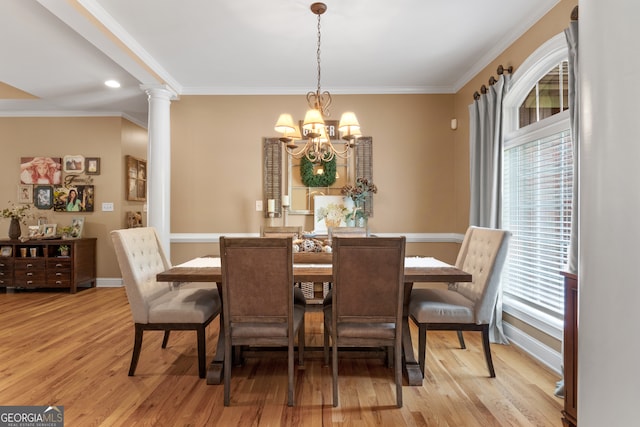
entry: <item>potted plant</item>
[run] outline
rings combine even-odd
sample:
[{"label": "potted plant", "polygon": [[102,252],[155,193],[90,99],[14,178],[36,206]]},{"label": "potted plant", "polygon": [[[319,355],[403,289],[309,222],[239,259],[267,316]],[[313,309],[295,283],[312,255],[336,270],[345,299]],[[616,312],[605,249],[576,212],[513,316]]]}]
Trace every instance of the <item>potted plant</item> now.
[{"label": "potted plant", "polygon": [[356,181],[355,185],[349,184],[345,185],[341,190],[342,194],[352,199],[354,203],[354,207],[352,211],[346,215],[346,219],[355,221],[355,225],[360,227],[365,226],[368,218],[368,214],[364,207],[364,202],[369,194],[376,194],[378,190],[376,185],[372,182],[365,178],[359,177]]},{"label": "potted plant", "polygon": [[64,257],[69,256],[69,246],[67,245],[60,245],[58,248],[59,255]]},{"label": "potted plant", "polygon": [[30,209],[32,205],[26,204],[19,206],[14,205],[16,204],[11,204],[11,207],[2,209],[1,216],[4,218],[8,218],[11,220],[8,234],[11,239],[17,239],[21,236],[21,232],[20,223],[25,224],[27,218],[31,218],[32,214]]},{"label": "potted plant", "polygon": [[73,238],[73,227],[71,226],[64,226],[66,227],[61,227],[59,230],[63,239],[69,239]]}]

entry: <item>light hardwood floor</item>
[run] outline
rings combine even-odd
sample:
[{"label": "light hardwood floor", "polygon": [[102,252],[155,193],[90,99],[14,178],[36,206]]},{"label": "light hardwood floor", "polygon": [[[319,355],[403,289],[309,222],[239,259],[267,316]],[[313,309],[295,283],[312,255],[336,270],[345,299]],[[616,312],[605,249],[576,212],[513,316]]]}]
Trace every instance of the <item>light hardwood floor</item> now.
[{"label": "light hardwood floor", "polygon": [[[195,332],[173,332],[167,349],[160,349],[162,333],[147,332],[135,378],[127,376],[133,341],[133,326],[124,288],[83,289],[74,295],[62,292],[31,291],[0,294],[0,405],[64,405],[66,426],[210,426],[284,425],[321,426],[328,425],[437,426],[561,426],[560,415],[563,401],[552,394],[559,376],[537,363],[513,346],[492,345],[497,378],[489,379],[478,334],[466,333],[467,350],[459,350],[455,333],[430,331],[428,338],[427,375],[421,387],[403,386],[404,408],[396,409],[392,370],[386,367],[380,359],[341,359],[339,365],[340,406],[333,409],[331,399],[331,369],[324,366],[320,352],[310,352],[304,366],[296,371],[296,407],[287,407],[286,357],[248,358],[244,366],[232,369],[231,407],[223,407],[223,387],[210,385],[198,378]],[[307,313],[307,345],[322,346],[321,312]],[[211,359],[217,339],[218,323],[215,319],[208,329],[207,354]]]}]

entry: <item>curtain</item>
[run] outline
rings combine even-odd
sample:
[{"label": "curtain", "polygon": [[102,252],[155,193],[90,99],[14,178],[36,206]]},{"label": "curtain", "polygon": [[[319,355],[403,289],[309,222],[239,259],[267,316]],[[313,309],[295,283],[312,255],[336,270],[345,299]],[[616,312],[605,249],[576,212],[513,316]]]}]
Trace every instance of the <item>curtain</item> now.
[{"label": "curtain", "polygon": [[571,273],[577,274],[578,268],[578,179],[579,170],[578,165],[579,158],[578,154],[579,140],[579,110],[578,61],[578,20],[570,22],[569,28],[565,29],[565,34],[568,45],[568,88],[570,119],[573,147],[573,174],[574,178],[573,187],[573,202],[571,224],[571,233],[567,269]]},{"label": "curtain", "polygon": [[[471,197],[470,208],[470,225],[494,228],[499,228],[500,222],[500,201],[503,128],[503,100],[511,76],[501,75],[497,82],[489,87],[487,93],[482,95],[469,106],[470,120],[470,188]],[[490,342],[505,344],[509,343],[503,332],[502,319],[502,291],[499,291],[493,318],[490,325]]]},{"label": "curtain", "polygon": [[[579,157],[578,153],[579,143],[579,103],[578,60],[578,20],[572,20],[569,26],[564,32],[567,40],[568,48],[568,99],[570,115],[570,124],[572,136],[573,150],[573,200],[571,223],[570,242],[566,270],[571,273],[577,274],[578,270],[578,207]],[[564,397],[565,386],[563,377],[556,385],[554,393],[557,397]],[[562,348],[564,353],[564,344]]]}]

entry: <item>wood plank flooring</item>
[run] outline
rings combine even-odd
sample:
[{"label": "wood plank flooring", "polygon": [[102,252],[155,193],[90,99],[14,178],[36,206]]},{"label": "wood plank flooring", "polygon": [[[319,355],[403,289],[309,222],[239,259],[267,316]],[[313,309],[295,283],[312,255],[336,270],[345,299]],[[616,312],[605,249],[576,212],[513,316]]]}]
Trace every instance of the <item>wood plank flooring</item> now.
[{"label": "wood plank flooring", "polygon": [[[537,363],[513,346],[491,345],[497,378],[489,379],[478,334],[466,333],[467,350],[459,350],[455,332],[429,332],[428,339],[427,373],[422,387],[403,386],[404,408],[396,408],[392,371],[379,359],[342,358],[339,363],[339,407],[333,408],[331,398],[331,369],[323,365],[321,352],[309,352],[304,366],[296,370],[296,407],[286,406],[287,382],[286,357],[266,357],[248,358],[243,366],[232,369],[231,407],[223,407],[223,385],[213,386],[198,378],[195,332],[173,332],[167,348],[161,349],[162,333],[147,332],[135,377],[128,376],[134,330],[124,288],[93,288],[70,294],[58,291],[24,291],[0,293],[0,405],[64,405],[66,426],[277,426],[348,426],[561,426],[560,413],[563,402],[552,394],[559,376]],[[307,313],[307,346],[322,346],[322,313]],[[215,319],[208,329],[207,354],[211,360],[217,339],[218,323]]]}]

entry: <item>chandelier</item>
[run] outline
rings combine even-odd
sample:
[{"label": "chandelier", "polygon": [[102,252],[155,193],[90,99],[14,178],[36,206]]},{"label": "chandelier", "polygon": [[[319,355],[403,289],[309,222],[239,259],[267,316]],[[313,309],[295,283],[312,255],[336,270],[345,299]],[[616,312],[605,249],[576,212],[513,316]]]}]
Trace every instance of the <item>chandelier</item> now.
[{"label": "chandelier", "polygon": [[[324,3],[317,2],[312,4],[310,8],[317,17],[317,89],[307,93],[306,97],[310,109],[306,112],[301,132],[299,126],[295,124],[290,114],[280,114],[275,126],[276,131],[283,134],[279,139],[285,146],[286,152],[296,158],[306,157],[310,161],[314,163],[330,161],[336,156],[345,159],[349,157],[351,148],[357,146],[357,138],[361,136],[360,125],[354,112],[346,112],[342,114],[338,127],[338,131],[345,142],[343,147],[334,147],[325,125],[325,119],[330,116],[329,109],[332,99],[329,91],[321,91],[321,63],[320,59],[321,45],[321,15],[326,11],[327,7]],[[307,141],[304,145],[295,143],[295,141],[304,139]]]}]

